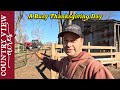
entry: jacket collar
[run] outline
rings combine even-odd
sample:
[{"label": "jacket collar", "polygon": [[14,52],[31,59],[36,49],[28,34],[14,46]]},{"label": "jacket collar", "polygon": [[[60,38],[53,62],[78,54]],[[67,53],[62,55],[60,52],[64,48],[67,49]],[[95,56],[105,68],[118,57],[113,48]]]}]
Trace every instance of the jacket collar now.
[{"label": "jacket collar", "polygon": [[73,62],[76,61],[80,60],[87,59],[92,57],[91,54],[90,54],[85,51],[81,51],[83,52],[80,52],[77,56],[72,58],[73,59],[69,59],[67,56],[68,60],[69,60]]}]

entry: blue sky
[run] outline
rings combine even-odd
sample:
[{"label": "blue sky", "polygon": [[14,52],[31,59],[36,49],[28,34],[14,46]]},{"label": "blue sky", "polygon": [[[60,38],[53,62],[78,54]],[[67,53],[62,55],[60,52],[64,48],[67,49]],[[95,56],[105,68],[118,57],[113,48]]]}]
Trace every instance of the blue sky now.
[{"label": "blue sky", "polygon": [[[29,39],[28,41],[31,41],[33,39],[32,34],[32,33],[36,28],[42,31],[41,35],[41,39],[42,43],[51,42],[57,42],[58,40],[57,36],[59,32],[59,28],[58,21],[57,19],[50,19],[48,16],[48,19],[46,21],[42,19],[37,19],[29,20],[27,17],[30,13],[35,14],[35,13],[42,14],[44,13],[50,15],[52,13],[56,13],[57,15],[58,11],[25,11],[25,16],[26,14],[25,19],[25,23],[23,27],[23,28],[27,34]],[[88,14],[90,15],[91,13],[98,14],[96,13],[101,13],[101,11],[97,12],[99,11],[76,11],[76,14],[81,14],[81,13],[86,15]],[[113,11],[112,14],[113,12],[113,17],[112,15],[111,19],[115,19],[120,21],[120,11]],[[68,11],[63,11],[63,14],[68,13]],[[104,11],[105,14],[107,11]],[[104,19],[104,18],[105,17],[101,18]],[[22,21],[21,23],[23,23]]]}]

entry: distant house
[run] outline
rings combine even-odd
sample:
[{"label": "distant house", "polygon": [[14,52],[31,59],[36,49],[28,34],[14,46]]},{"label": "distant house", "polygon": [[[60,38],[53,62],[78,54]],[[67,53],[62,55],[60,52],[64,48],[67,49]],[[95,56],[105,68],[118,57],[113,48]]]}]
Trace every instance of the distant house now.
[{"label": "distant house", "polygon": [[[120,51],[120,21],[112,19],[106,20],[89,20],[85,21],[78,19],[74,20],[73,19],[72,23],[75,24],[79,25],[81,27],[84,37],[85,41],[84,39],[84,45],[87,45],[88,43],[89,41],[91,45],[100,46],[116,46],[117,44],[117,50]],[[67,22],[64,22],[63,28],[65,28],[67,24]]]}]

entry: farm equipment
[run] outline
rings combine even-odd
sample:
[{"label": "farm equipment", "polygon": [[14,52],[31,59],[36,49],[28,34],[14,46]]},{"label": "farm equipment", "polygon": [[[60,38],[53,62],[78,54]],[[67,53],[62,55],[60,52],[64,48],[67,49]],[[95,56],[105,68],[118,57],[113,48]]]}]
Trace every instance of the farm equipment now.
[{"label": "farm equipment", "polygon": [[25,42],[24,45],[26,48],[27,49],[32,48],[32,42]]},{"label": "farm equipment", "polygon": [[32,40],[32,48],[40,48],[42,45],[41,41],[40,43],[39,40]]},{"label": "farm equipment", "polygon": [[31,49],[40,48],[42,45],[41,41],[40,43],[39,40],[32,40],[32,42],[25,42],[24,45],[27,49]]}]

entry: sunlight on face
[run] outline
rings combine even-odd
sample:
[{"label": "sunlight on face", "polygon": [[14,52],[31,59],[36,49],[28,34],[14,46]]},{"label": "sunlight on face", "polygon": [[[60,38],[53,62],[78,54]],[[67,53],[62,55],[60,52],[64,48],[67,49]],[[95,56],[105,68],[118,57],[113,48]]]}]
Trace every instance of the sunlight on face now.
[{"label": "sunlight on face", "polygon": [[64,49],[66,54],[71,57],[76,57],[81,51],[82,53],[83,39],[84,38],[82,38],[77,35],[73,33],[65,33],[63,37],[63,43]]}]

